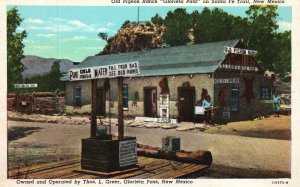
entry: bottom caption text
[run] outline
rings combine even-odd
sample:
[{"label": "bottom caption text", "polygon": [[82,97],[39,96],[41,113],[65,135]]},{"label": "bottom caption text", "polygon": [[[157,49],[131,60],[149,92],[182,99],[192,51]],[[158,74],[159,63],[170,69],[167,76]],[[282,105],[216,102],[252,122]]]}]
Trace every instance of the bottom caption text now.
[{"label": "bottom caption text", "polygon": [[126,185],[126,184],[130,185],[135,184],[163,184],[193,184],[193,180],[183,179],[125,179],[121,180],[105,179],[70,179],[62,180],[46,179],[42,180],[42,179],[38,180],[36,179],[28,180],[22,179],[17,179],[15,184],[26,185],[30,184],[43,185],[71,185],[69,184],[78,185],[89,185],[110,184],[114,184],[118,185],[122,184]]}]

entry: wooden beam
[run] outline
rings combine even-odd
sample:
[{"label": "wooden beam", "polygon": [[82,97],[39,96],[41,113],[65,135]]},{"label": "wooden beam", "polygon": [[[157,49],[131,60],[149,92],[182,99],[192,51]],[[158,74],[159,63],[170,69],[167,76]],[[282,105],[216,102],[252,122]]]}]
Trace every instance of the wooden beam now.
[{"label": "wooden beam", "polygon": [[92,102],[90,103],[92,103],[91,110],[91,133],[90,131],[91,138],[97,137],[96,136],[97,127],[96,110],[96,95],[97,85],[97,81],[96,79],[92,79],[91,81],[91,85],[92,99],[91,97]]},{"label": "wooden beam", "polygon": [[123,77],[119,77],[117,78],[118,90],[118,138],[119,140],[123,140],[124,138],[124,126],[123,109]]}]

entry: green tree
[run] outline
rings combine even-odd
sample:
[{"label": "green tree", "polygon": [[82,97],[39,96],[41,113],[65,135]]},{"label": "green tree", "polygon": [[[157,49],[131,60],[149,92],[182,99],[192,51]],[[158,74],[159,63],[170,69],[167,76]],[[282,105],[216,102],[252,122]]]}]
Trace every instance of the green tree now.
[{"label": "green tree", "polygon": [[286,75],[287,72],[291,72],[291,31],[286,31],[282,33],[276,33],[275,35],[274,46],[277,54],[276,57],[275,63],[272,64],[272,68],[274,72],[279,73],[281,77],[282,76]]},{"label": "green tree", "polygon": [[22,42],[24,38],[26,38],[27,34],[26,31],[18,32],[16,32],[17,27],[20,25],[23,20],[20,16],[16,7],[12,7],[7,13],[7,80],[8,92],[14,91],[13,90],[13,84],[16,83],[20,83],[22,80],[22,74],[21,74],[24,69],[24,67],[22,63],[21,64],[21,59],[24,57],[23,52],[24,45]]},{"label": "green tree", "polygon": [[60,81],[60,78],[62,77],[62,73],[60,71],[60,61],[58,60],[54,62],[48,75],[49,83],[49,85],[48,90],[51,91],[56,91],[54,90],[58,89],[62,90],[64,87],[63,83],[64,82]]},{"label": "green tree", "polygon": [[207,7],[200,13],[195,10],[192,14],[194,30],[194,42],[196,43],[215,42],[213,41],[229,40],[234,39],[243,38],[244,30],[248,29],[247,28],[247,20],[240,17],[236,17],[225,12],[219,8],[215,8],[211,10]]},{"label": "green tree", "polygon": [[165,42],[171,46],[185,45],[191,41],[189,37],[189,31],[192,27],[192,24],[190,14],[187,13],[185,8],[179,8],[175,10],[173,11],[175,12],[170,11],[168,12],[164,22],[165,22],[166,29],[163,35],[163,38]]},{"label": "green tree", "polygon": [[151,18],[151,22],[156,25],[161,26],[164,24],[164,20],[158,13],[153,17]]},{"label": "green tree", "polygon": [[248,26],[246,31],[245,29],[245,42],[246,46],[250,49],[254,49],[258,51],[257,59],[263,69],[273,71],[276,64],[276,58],[278,58],[278,52],[275,47],[276,43],[275,41],[276,37],[276,32],[278,28],[277,22],[276,20],[278,16],[277,10],[277,6],[250,6],[246,13],[248,17]]},{"label": "green tree", "polygon": [[131,22],[128,20],[124,21],[124,22],[121,27],[121,29],[124,28],[126,28]]},{"label": "green tree", "polygon": [[103,40],[107,42],[108,40],[108,34],[104,32],[100,32],[99,34],[98,32],[98,36]]}]

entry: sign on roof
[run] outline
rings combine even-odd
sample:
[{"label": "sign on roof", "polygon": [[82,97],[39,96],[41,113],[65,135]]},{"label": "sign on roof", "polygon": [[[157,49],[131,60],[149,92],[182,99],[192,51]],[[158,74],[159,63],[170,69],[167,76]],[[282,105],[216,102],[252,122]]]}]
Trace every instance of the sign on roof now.
[{"label": "sign on roof", "polygon": [[224,46],[224,53],[228,54],[227,53],[242,54],[249,55],[253,55],[253,56],[257,54],[257,51],[244,49],[231,47]]},{"label": "sign on roof", "polygon": [[237,78],[225,78],[221,79],[214,79],[214,84],[230,84],[239,83],[239,80],[241,79]]},{"label": "sign on roof", "polygon": [[69,70],[69,80],[72,81],[82,80],[95,79],[107,78],[120,77],[130,77],[135,76],[140,74],[139,63],[138,61],[134,61],[136,62],[131,62],[127,63],[117,64],[102,66],[92,67],[88,68],[72,69]]},{"label": "sign on roof", "polygon": [[38,85],[39,84],[14,84],[14,88],[36,88]]}]

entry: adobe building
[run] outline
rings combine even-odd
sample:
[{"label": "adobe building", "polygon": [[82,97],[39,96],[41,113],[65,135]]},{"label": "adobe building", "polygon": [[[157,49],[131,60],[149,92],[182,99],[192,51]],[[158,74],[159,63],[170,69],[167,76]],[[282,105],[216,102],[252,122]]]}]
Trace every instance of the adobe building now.
[{"label": "adobe building", "polygon": [[[213,113],[213,119],[224,119],[232,121],[249,119],[256,115],[263,115],[272,112],[272,80],[265,77],[264,72],[251,54],[251,50],[246,50],[241,40],[230,40],[217,42],[162,48],[133,52],[88,57],[76,67],[79,68],[85,68],[139,61],[140,72],[139,76],[123,78],[123,98],[124,116],[157,118],[166,117],[180,121],[194,121],[194,115],[195,105],[200,104],[203,99],[208,96],[211,100],[214,107]],[[91,80],[73,81],[69,81],[69,75],[62,78],[65,82],[65,89],[66,104],[69,110],[80,112],[84,110],[90,113],[91,95]],[[113,114],[117,114],[117,81],[115,77],[108,79],[97,79],[97,115],[104,116],[110,112]],[[230,51],[235,49],[239,49],[239,51]]]}]

